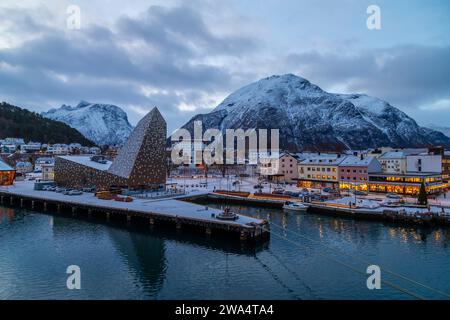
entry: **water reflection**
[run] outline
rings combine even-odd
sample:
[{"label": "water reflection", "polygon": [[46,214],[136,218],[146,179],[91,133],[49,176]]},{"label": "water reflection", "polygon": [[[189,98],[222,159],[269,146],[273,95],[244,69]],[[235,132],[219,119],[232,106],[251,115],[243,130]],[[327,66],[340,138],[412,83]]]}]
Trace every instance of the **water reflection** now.
[{"label": "water reflection", "polygon": [[[405,244],[415,243],[424,245],[431,240],[436,244],[446,247],[449,244],[450,232],[448,228],[434,228],[417,226],[407,227],[401,225],[384,222],[354,220],[349,218],[339,218],[314,214],[314,212],[302,213],[288,212],[278,209],[262,208],[247,206],[235,206],[231,205],[232,209],[242,214],[257,217],[263,216],[270,221],[273,226],[279,225],[284,236],[288,235],[288,230],[299,231],[304,231],[308,227],[308,236],[314,235],[319,239],[333,239],[351,245],[357,243],[363,245],[367,243],[376,243],[383,240],[386,232],[390,240]],[[207,203],[211,206],[218,206],[214,203]]]},{"label": "water reflection", "polygon": [[[135,285],[145,291],[145,297],[157,297],[164,284],[167,270],[166,243],[170,240],[182,245],[192,246],[225,253],[226,257],[230,254],[235,254],[254,257],[256,253],[267,249],[269,243],[264,243],[256,245],[242,242],[237,239],[230,240],[227,235],[218,235],[210,237],[201,232],[197,233],[189,232],[178,232],[175,228],[168,226],[143,227],[142,225],[126,225],[120,222],[109,222],[106,229],[108,238],[134,278]],[[100,238],[105,232],[105,221],[79,216],[73,217],[49,216],[53,236],[56,240],[69,238],[76,239],[81,236],[93,239]]]},{"label": "water reflection", "polygon": [[15,214],[13,209],[4,207],[0,207],[0,224],[6,222],[11,222],[14,218],[14,214]]},{"label": "water reflection", "polygon": [[125,232],[122,230],[112,228],[108,230],[110,238],[123,259],[124,259],[131,272],[136,278],[136,282],[144,287],[148,295],[153,296],[157,294],[161,289],[165,278],[165,273],[167,268],[165,254],[165,249],[164,240],[148,236],[149,235],[133,232]]},{"label": "water reflection", "polygon": [[[125,223],[76,217],[18,209],[0,208],[0,228],[0,284],[0,298],[32,298],[155,299],[355,299],[385,299],[410,298],[403,293],[387,287],[377,292],[367,290],[364,276],[334,263],[332,259],[347,263],[364,272],[367,265],[360,260],[370,261],[445,292],[450,292],[450,252],[448,248],[450,233],[448,228],[417,228],[379,222],[360,221],[317,215],[313,213],[289,213],[274,209],[233,206],[233,210],[249,215],[267,219],[271,222],[273,235],[268,242],[256,247],[215,234],[209,237],[202,232],[177,231],[174,227],[125,225]],[[83,292],[67,292],[65,285],[65,267],[74,262],[83,268]],[[388,279],[401,286],[431,298],[443,298],[427,294],[398,279]]]}]

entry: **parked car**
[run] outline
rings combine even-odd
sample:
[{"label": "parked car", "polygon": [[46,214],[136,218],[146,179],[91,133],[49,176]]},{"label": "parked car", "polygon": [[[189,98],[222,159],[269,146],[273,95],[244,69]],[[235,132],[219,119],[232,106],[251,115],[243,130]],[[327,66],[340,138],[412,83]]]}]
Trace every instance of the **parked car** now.
[{"label": "parked car", "polygon": [[284,195],[288,195],[294,197],[299,197],[300,193],[299,192],[289,191],[284,191]]},{"label": "parked car", "polygon": [[62,191],[62,194],[67,195],[69,195],[69,191],[70,192],[74,189],[66,189]]},{"label": "parked car", "polygon": [[401,196],[398,195],[394,193],[389,193],[385,196],[388,198],[393,199],[401,199]]},{"label": "parked car", "polygon": [[64,192],[66,189],[65,188],[57,187],[55,190],[55,192],[60,193]]},{"label": "parked car", "polygon": [[280,195],[284,194],[285,190],[281,188],[275,188],[272,193],[273,194],[280,194]]},{"label": "parked car", "polygon": [[69,190],[67,194],[71,196],[78,195],[84,194],[82,193],[84,192],[77,190]]}]

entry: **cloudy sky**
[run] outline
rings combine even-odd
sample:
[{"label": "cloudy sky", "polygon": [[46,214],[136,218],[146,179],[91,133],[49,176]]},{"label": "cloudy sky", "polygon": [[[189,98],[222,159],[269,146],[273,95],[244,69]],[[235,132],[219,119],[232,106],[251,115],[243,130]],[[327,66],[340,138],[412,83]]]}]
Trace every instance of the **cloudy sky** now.
[{"label": "cloudy sky", "polygon": [[[206,0],[172,1],[60,0],[34,1],[0,0],[0,100],[38,111],[44,111],[62,104],[76,105],[80,100],[113,104],[123,107],[133,125],[153,106],[158,106],[168,121],[170,131],[184,123],[194,114],[207,112],[239,87],[272,74],[295,73],[331,92],[362,92],[384,99],[412,116],[421,124],[450,125],[450,1],[312,0]],[[381,10],[381,30],[369,30],[366,25],[367,6],[377,4]],[[73,15],[67,9],[74,4],[80,9],[80,29],[68,28]]]}]

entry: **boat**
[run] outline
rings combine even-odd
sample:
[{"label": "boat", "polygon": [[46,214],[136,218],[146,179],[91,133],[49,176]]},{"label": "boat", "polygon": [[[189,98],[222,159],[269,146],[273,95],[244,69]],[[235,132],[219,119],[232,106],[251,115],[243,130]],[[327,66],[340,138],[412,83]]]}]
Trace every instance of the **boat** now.
[{"label": "boat", "polygon": [[219,214],[218,214],[216,218],[222,220],[234,220],[232,221],[239,219],[239,217],[237,214],[233,213],[229,207],[225,207],[225,209]]},{"label": "boat", "polygon": [[308,205],[298,202],[292,202],[288,201],[284,203],[283,208],[284,210],[301,211],[305,212],[308,208]]}]

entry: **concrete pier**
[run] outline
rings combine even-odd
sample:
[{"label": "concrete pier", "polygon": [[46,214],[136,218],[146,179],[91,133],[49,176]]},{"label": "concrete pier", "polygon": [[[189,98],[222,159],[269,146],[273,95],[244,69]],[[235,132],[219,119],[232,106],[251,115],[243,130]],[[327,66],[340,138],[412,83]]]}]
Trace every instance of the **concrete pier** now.
[{"label": "concrete pier", "polygon": [[60,211],[64,207],[74,215],[79,214],[106,216],[107,221],[114,217],[124,216],[128,224],[136,216],[136,223],[146,221],[151,226],[155,225],[160,222],[174,224],[177,230],[198,230],[206,234],[227,233],[243,241],[265,241],[270,237],[270,232],[258,232],[263,225],[267,229],[269,225],[267,221],[238,214],[238,220],[221,220],[216,217],[223,211],[210,207],[206,211],[204,206],[173,199],[162,199],[152,200],[135,198],[133,202],[123,202],[111,200],[102,200],[97,198],[91,193],[85,193],[81,195],[71,196],[49,191],[34,190],[32,182],[17,182],[14,186],[4,189],[0,188],[0,196],[9,196],[11,206],[15,198],[24,200],[23,204],[31,203],[33,205],[42,204],[44,210],[55,208]]}]

